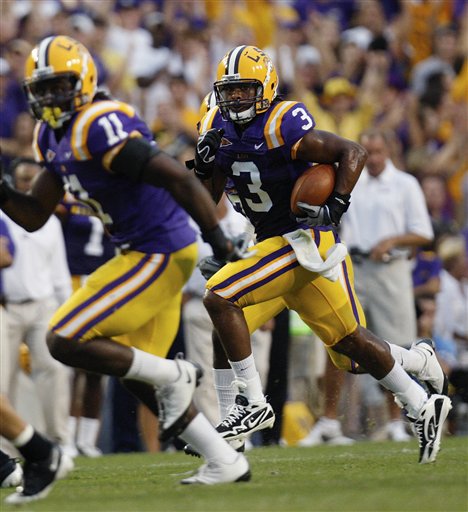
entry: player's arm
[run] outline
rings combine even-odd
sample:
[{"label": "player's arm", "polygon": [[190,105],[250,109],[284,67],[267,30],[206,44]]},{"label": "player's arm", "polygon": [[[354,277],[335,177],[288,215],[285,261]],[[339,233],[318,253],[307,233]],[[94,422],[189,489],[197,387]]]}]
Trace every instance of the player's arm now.
[{"label": "player's arm", "polygon": [[215,165],[213,170],[212,175],[209,179],[202,181],[203,186],[207,189],[215,203],[218,204],[222,197],[225,187],[227,180],[227,178],[221,170]]},{"label": "player's arm", "polygon": [[220,259],[236,259],[235,248],[230,240],[225,237],[220,227],[216,216],[215,205],[208,191],[198,179],[176,160],[161,151],[144,138],[128,138],[122,145],[110,164],[110,170],[115,174],[125,176],[135,182],[142,182],[167,189],[178,203],[187,211],[200,227],[204,240],[212,246],[214,254]]},{"label": "player's arm", "polygon": [[328,132],[317,130],[311,130],[296,144],[295,153],[296,159],[319,163],[337,163],[337,169],[334,189],[324,206],[311,205],[307,206],[301,206],[307,216],[300,219],[311,226],[322,225],[339,225],[342,216],[349,208],[351,193],[361,173],[367,158],[367,151],[361,145]]},{"label": "player's arm", "polygon": [[296,159],[318,163],[338,163],[337,167],[335,187],[335,191],[343,195],[350,194],[356,183],[361,173],[367,158],[367,152],[364,147],[352,141],[343,138],[329,132],[314,129],[308,132],[299,142],[296,152]]},{"label": "player's arm", "polygon": [[16,223],[26,230],[31,232],[40,229],[47,221],[64,195],[63,185],[59,178],[52,173],[44,169],[35,179],[31,192],[27,194],[21,193],[10,187],[4,179],[3,181],[3,174],[0,178],[0,208]]}]

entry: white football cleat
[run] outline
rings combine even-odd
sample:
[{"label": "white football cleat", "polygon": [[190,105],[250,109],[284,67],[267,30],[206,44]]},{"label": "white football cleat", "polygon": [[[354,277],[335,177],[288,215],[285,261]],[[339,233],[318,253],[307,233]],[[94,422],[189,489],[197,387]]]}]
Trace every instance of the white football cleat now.
[{"label": "white football cleat", "polygon": [[419,372],[412,372],[413,375],[426,386],[430,394],[436,394],[447,395],[448,389],[448,380],[440,364],[437,359],[435,351],[435,343],[429,338],[424,338],[412,344],[410,351],[417,352],[421,354],[425,359],[425,364]]},{"label": "white football cleat", "polygon": [[397,442],[405,442],[410,440],[413,438],[407,433],[406,429],[405,422],[401,420],[394,420],[387,423],[385,427],[385,431],[387,436],[389,440]]},{"label": "white football cleat", "polygon": [[95,446],[91,445],[78,445],[77,443],[77,449],[79,454],[89,458],[97,458],[102,456],[103,454],[101,450]]},{"label": "white football cleat", "polygon": [[275,414],[270,404],[266,401],[258,402],[249,402],[245,396],[238,394],[235,399],[235,403],[231,406],[227,415],[216,428],[217,431],[225,440],[230,441],[242,439],[255,432],[267,428],[272,428],[275,420]]},{"label": "white football cleat", "polygon": [[182,354],[177,354],[175,359],[179,372],[179,376],[175,381],[160,387],[156,389],[156,396],[159,406],[160,436],[160,440],[164,442],[180,434],[187,426],[189,422],[187,414],[191,404],[194,392],[199,383],[202,373],[201,368],[190,362],[183,359]]},{"label": "white football cleat", "polygon": [[181,480],[180,484],[201,484],[210,485],[226,483],[250,481],[251,475],[248,461],[240,452],[233,463],[229,464],[216,461],[210,461],[200,467],[194,475],[185,479]]},{"label": "white football cleat", "polygon": [[440,449],[440,442],[443,430],[444,423],[452,406],[451,401],[447,396],[434,394],[429,398],[420,411],[418,418],[412,420],[415,432],[419,442],[420,451],[419,460],[421,464],[434,462]]},{"label": "white football cleat", "polygon": [[308,447],[322,444],[339,445],[350,445],[354,443],[354,440],[343,435],[340,423],[338,420],[325,417],[321,417],[315,424],[306,437],[297,442],[297,446]]},{"label": "white football cleat", "polygon": [[[235,450],[238,452],[244,452],[246,448],[245,444],[246,444],[244,439],[236,439],[231,441],[227,441],[230,446]],[[190,444],[186,444],[183,449],[185,454],[188,455],[197,457],[201,458],[201,454]]]}]

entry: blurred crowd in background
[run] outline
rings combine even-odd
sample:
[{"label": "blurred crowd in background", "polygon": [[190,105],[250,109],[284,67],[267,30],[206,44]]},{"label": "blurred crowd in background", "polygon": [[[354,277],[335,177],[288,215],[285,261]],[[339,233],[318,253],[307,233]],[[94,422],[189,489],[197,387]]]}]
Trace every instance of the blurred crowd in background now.
[{"label": "blurred crowd in background", "polygon": [[[280,79],[280,94],[285,98],[303,102],[315,118],[317,127],[356,141],[363,131],[373,127],[386,132],[391,143],[391,158],[396,167],[415,175],[422,187],[435,232],[434,243],[415,256],[415,305],[418,315],[420,336],[436,336],[447,373],[468,365],[468,4],[463,0],[277,0],[190,0],[1,0],[0,27],[0,145],[5,169],[17,157],[33,157],[31,144],[34,125],[21,86],[24,61],[35,44],[50,34],[66,34],[82,42],[91,52],[99,69],[98,84],[116,98],[131,103],[150,126],[160,147],[183,162],[193,157],[201,101],[212,88],[217,64],[227,50],[241,44],[253,44],[265,50],[274,60]],[[465,372],[458,387],[461,403],[468,403]]]}]

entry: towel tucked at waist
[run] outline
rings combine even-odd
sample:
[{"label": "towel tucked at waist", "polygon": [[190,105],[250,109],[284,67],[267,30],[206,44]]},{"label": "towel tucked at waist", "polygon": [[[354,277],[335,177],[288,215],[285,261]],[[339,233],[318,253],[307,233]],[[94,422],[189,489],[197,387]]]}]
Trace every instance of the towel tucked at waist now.
[{"label": "towel tucked at waist", "polygon": [[348,252],[346,246],[341,243],[336,243],[327,251],[325,261],[321,257],[316,244],[310,232],[302,229],[299,229],[292,232],[282,235],[292,247],[301,266],[310,271],[317,273],[333,282],[338,279],[340,266],[342,262],[345,258]]}]

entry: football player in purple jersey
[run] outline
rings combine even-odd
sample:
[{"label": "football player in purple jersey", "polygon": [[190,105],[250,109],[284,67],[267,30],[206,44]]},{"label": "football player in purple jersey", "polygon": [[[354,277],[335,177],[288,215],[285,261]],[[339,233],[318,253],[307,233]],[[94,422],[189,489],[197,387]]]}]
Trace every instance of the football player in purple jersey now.
[{"label": "football player in purple jersey", "polygon": [[[254,227],[257,243],[248,250],[249,257],[232,263],[208,257],[200,267],[209,279],[204,301],[222,345],[215,345],[214,369],[233,369],[238,393],[228,415],[216,428],[226,440],[237,441],[257,430],[271,426],[274,414],[264,395],[251,350],[249,328],[244,315],[244,310],[282,298],[287,307],[296,311],[307,325],[321,338],[336,366],[354,372],[368,372],[394,394],[396,400],[414,423],[419,439],[421,464],[434,461],[438,452],[444,422],[451,407],[450,399],[446,395],[446,379],[428,340],[407,350],[389,344],[366,329],[364,315],[354,290],[352,265],[345,246],[341,243],[335,230],[348,207],[352,191],[366,162],[366,150],[358,144],[315,128],[314,119],[301,102],[281,100],[277,95],[278,79],[274,64],[262,50],[252,46],[238,46],[227,53],[219,63],[214,88],[217,106],[209,110],[201,121],[194,162],[195,174],[204,181],[213,198],[218,201],[226,182],[235,189],[243,211]],[[305,215],[297,219],[290,212],[290,196],[296,178],[314,163],[336,163],[336,187],[323,206],[298,203]],[[416,376],[424,385],[418,385],[406,371]]]},{"label": "football player in purple jersey", "polygon": [[[196,446],[208,461],[193,477],[181,482],[211,484],[248,480],[250,476],[249,464],[243,455],[237,453],[192,406],[192,396],[200,376],[199,369],[181,357],[171,360],[164,359],[178,329],[182,288],[197,262],[196,235],[189,224],[189,214],[199,225],[203,236],[219,259],[233,260],[243,256],[234,242],[225,238],[216,218],[215,205],[203,185],[179,163],[158,149],[148,128],[130,105],[105,98],[96,93],[96,69],[91,55],[82,44],[66,36],[52,36],[44,39],[34,48],[26,62],[24,86],[32,113],[38,121],[34,138],[35,154],[44,167],[28,196],[14,191],[2,180],[0,186],[0,204],[3,211],[26,230],[34,231],[45,223],[67,191],[86,204],[100,217],[120,253],[90,275],[81,288],[59,308],[50,321],[47,342],[52,355],[62,363],[88,371],[120,377],[146,405],[156,411],[155,389],[159,404],[160,436],[163,441],[175,435]],[[115,337],[129,333],[127,346]],[[27,501],[33,491],[25,488],[21,496]]]}]

